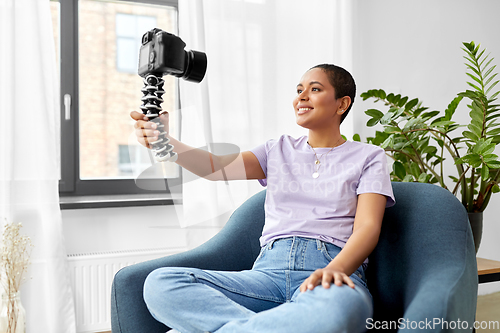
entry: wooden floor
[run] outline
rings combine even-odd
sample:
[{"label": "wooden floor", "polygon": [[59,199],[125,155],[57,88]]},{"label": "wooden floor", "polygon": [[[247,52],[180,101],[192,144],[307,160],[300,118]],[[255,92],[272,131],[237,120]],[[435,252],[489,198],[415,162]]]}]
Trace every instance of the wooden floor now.
[{"label": "wooden floor", "polygon": [[[476,320],[480,322],[485,321],[496,321],[500,323],[500,292],[491,294],[478,296],[478,300],[476,316]],[[500,332],[500,328],[498,329],[478,329],[477,332],[489,332]]]}]

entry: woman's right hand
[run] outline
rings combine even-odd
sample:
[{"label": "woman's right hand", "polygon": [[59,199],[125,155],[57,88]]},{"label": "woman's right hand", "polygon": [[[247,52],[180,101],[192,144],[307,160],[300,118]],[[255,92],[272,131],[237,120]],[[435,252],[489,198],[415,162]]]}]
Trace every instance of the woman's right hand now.
[{"label": "woman's right hand", "polygon": [[[147,117],[141,113],[136,111],[131,111],[130,115],[132,119],[136,120],[136,123],[134,124],[135,132],[137,139],[139,143],[147,148],[151,148],[150,143],[158,140],[159,131],[155,122],[149,121]],[[168,136],[169,122],[169,113],[164,111],[160,116],[160,122],[164,125],[164,129]]]}]

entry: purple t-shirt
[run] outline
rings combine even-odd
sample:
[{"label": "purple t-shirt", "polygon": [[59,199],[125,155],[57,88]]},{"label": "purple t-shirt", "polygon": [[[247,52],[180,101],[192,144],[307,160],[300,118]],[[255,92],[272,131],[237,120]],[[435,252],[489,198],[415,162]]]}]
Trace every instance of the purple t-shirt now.
[{"label": "purple t-shirt", "polygon": [[265,205],[265,223],[260,241],[262,246],[275,239],[293,236],[307,237],[332,243],[342,248],[352,233],[357,204],[357,195],[364,193],[378,193],[387,197],[387,208],[395,204],[385,153],[383,149],[373,145],[348,141],[334,148],[315,148],[316,153],[321,162],[318,169],[319,177],[313,178],[313,174],[318,167],[313,149],[307,144],[307,135],[296,139],[284,134],[277,140],[271,140],[251,150],[258,160],[267,178],[258,181],[264,186],[267,186]]}]

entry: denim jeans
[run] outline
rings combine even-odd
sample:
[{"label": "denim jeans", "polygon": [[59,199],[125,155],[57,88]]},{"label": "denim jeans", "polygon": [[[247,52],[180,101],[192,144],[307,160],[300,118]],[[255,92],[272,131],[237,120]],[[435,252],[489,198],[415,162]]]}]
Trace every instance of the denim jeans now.
[{"label": "denim jeans", "polygon": [[366,285],[363,267],[359,268],[351,277],[355,285],[354,289],[344,285],[340,287],[333,284],[327,289],[320,285],[311,290],[301,293],[299,288],[303,281],[316,269],[323,268],[340,252],[340,247],[314,239],[298,237],[291,237],[272,241],[263,247],[251,270],[238,272],[220,271],[212,271],[189,268],[168,267],[155,270],[147,277],[144,287],[144,298],[149,310],[155,319],[183,333],[213,332],[222,333],[233,332],[258,333],[269,332],[300,333],[312,332],[319,333],[346,332],[353,333],[366,331],[366,319],[371,317],[373,310],[372,299]]}]

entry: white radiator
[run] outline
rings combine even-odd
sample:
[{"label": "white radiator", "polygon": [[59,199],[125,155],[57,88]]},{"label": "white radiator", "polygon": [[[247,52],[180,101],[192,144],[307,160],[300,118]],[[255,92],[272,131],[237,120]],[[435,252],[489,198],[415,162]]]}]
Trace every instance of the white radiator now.
[{"label": "white radiator", "polygon": [[140,262],[158,258],[187,250],[186,248],[159,248],[155,249],[110,252],[78,254],[67,255],[71,274],[70,274],[75,304],[77,333],[83,333],[111,331],[110,306],[110,300],[112,280],[117,271],[126,266]]}]

